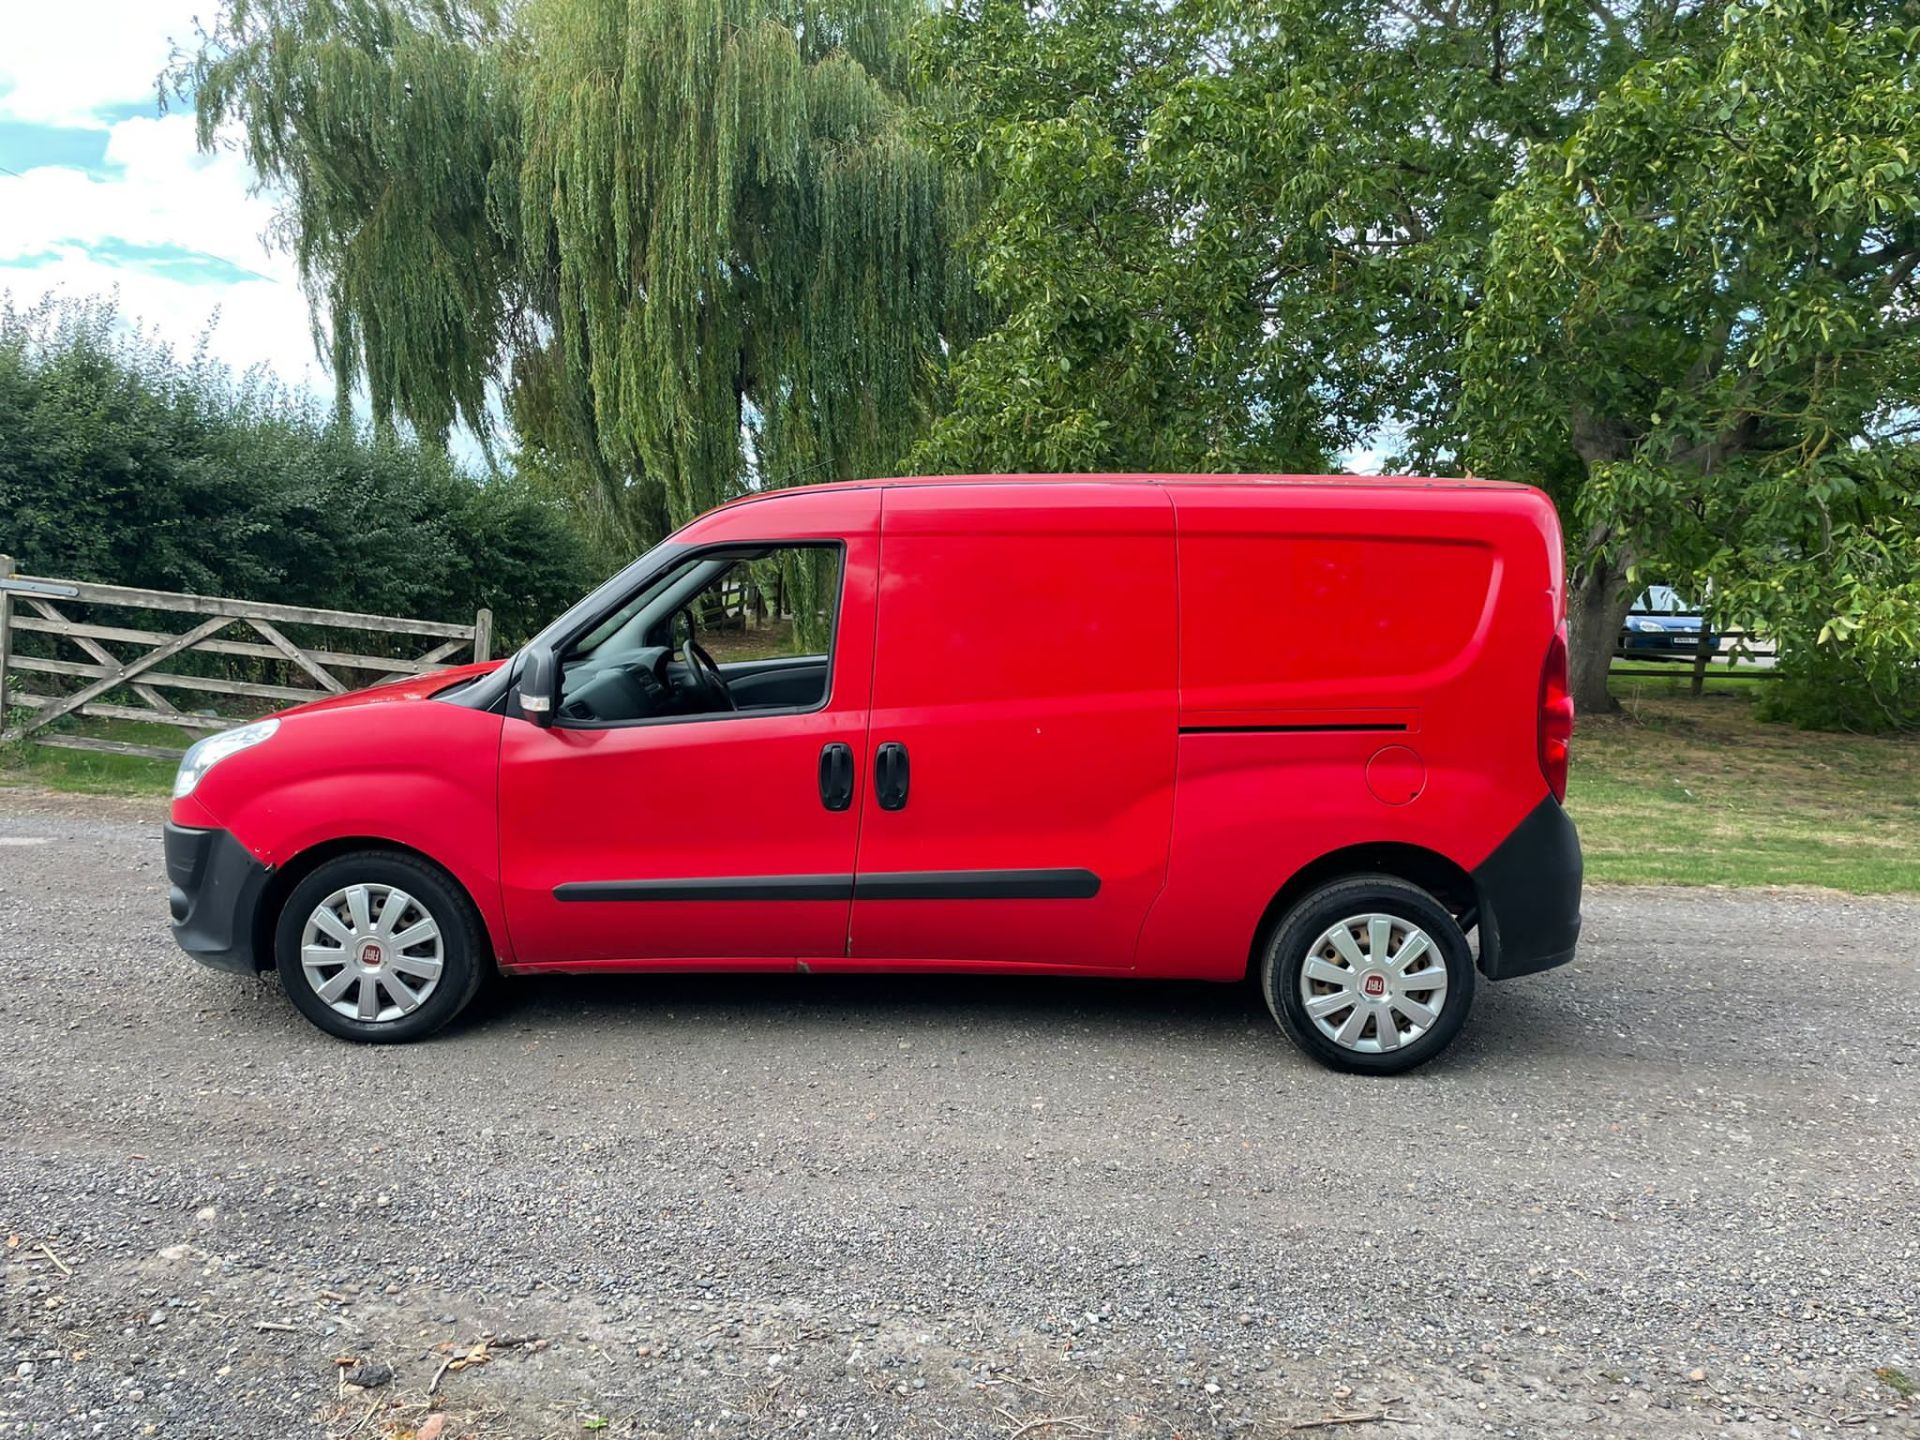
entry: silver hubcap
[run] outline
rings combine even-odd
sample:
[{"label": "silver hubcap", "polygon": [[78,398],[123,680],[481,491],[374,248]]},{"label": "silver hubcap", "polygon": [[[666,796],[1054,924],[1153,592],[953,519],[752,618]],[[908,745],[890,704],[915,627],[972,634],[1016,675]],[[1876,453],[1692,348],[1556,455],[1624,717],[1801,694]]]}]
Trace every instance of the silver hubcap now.
[{"label": "silver hubcap", "polygon": [[444,959],[441,933],[437,922],[418,900],[398,888],[377,884],[347,886],[328,897],[310,913],[301,938],[301,958],[304,975],[316,994],[339,1014],[364,1022],[391,1022],[414,1012],[432,995],[440,980]]},{"label": "silver hubcap", "polygon": [[1312,944],[1300,975],[1300,993],[1307,1015],[1321,1032],[1343,1048],[1369,1054],[1392,1051],[1416,1041],[1436,1024],[1446,1003],[1448,980],[1444,961],[1428,934],[1402,917],[1376,913],[1353,916],[1331,926]]}]

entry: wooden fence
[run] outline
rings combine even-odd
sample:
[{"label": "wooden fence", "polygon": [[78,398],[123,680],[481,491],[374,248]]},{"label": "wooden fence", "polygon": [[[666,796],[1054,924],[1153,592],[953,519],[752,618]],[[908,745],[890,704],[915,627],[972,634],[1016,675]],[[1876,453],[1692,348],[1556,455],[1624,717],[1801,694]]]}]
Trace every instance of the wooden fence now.
[{"label": "wooden fence", "polygon": [[1705,679],[1756,681],[1777,679],[1778,647],[1771,638],[1744,631],[1732,630],[1718,632],[1718,645],[1703,656],[1696,651],[1676,652],[1637,652],[1617,648],[1610,674],[1614,678],[1691,678],[1693,694],[1701,694]]},{"label": "wooden fence", "polygon": [[[195,732],[215,731],[245,722],[266,710],[337,694],[397,676],[422,674],[490,654],[492,615],[482,608],[471,625],[329,610],[17,575],[11,558],[0,554],[0,742],[29,738],[38,744],[174,759],[181,749],[55,731],[48,727],[69,716],[144,722]],[[158,628],[142,621],[144,611],[199,617],[185,629]],[[224,657],[221,664],[162,665],[188,656]],[[178,706],[168,692],[199,695],[204,709]],[[109,623],[74,616],[75,606],[105,616]],[[388,655],[361,653],[374,647],[408,652]],[[36,676],[32,691],[21,683]]]}]

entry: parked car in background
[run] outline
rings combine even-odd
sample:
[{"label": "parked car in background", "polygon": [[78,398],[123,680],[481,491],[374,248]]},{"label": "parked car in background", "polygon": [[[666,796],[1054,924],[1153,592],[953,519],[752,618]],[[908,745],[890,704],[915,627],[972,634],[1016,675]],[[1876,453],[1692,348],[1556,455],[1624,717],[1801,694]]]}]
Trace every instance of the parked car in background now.
[{"label": "parked car in background", "polygon": [[[1280,1027],[1322,1064],[1379,1075],[1406,1070],[1444,1050],[1464,1021],[1477,984],[1566,964],[1580,932],[1581,855],[1564,800],[1571,729],[1561,530],[1541,492],[1498,482],[1284,477],[1075,476],[928,479],[798,487],[734,502],[693,522],[559,618],[512,659],[315,702],[201,742],[183,761],[164,843],[175,936],[199,960],[245,973],[276,967],[294,1005],[329,1033],[363,1042],[416,1039],[451,1020],[488,976],[560,971],[989,972],[1238,980],[1253,972]],[[792,576],[790,644],[720,662],[707,647],[743,577]]]},{"label": "parked car in background", "polygon": [[[1618,654],[1640,658],[1695,658],[1705,620],[1698,608],[1684,599],[1670,586],[1654,585],[1648,587],[1636,600],[1623,625],[1617,647]],[[1709,653],[1717,651],[1721,637],[1709,629],[1707,635]]]}]

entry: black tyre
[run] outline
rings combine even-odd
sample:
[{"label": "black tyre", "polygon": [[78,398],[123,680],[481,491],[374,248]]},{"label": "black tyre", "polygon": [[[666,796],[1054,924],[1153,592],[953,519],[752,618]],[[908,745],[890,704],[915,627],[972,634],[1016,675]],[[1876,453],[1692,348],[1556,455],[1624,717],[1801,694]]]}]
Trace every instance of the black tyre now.
[{"label": "black tyre", "polygon": [[407,854],[363,850],[327,860],[292,888],[278,919],[275,936],[276,965],[284,988],[298,1009],[317,1026],[340,1038],[372,1043],[397,1043],[416,1039],[440,1029],[467,1006],[492,968],[484,927],[468,897],[440,869]]},{"label": "black tyre", "polygon": [[1467,939],[1450,912],[1422,888],[1387,875],[1359,875],[1329,884],[1307,895],[1280,919],[1264,950],[1259,971],[1263,995],[1278,1024],[1301,1049],[1324,1065],[1343,1071],[1379,1075],[1404,1073],[1430,1060],[1455,1038],[1471,1006],[1475,985],[1474,965]]}]

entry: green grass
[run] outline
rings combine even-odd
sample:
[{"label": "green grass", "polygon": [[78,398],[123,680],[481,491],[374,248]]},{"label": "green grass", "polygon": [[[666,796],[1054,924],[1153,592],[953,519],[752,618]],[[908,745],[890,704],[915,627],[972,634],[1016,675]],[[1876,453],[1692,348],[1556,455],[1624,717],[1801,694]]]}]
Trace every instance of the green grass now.
[{"label": "green grass", "polygon": [[[1589,879],[1600,883],[1702,885],[1815,885],[1861,894],[1920,892],[1920,738],[1882,739],[1803,732],[1754,720],[1751,703],[1764,682],[1712,680],[1700,700],[1688,697],[1685,670],[1678,667],[1672,678],[1617,678],[1620,715],[1579,719],[1568,805],[1580,826]],[[171,762],[15,744],[0,752],[0,786],[30,784],[61,791],[164,796],[171,786]],[[118,740],[167,746],[183,744],[183,732],[170,726],[88,721],[84,732]]]},{"label": "green grass", "polygon": [[1804,732],[1755,720],[1752,702],[1763,682],[1722,681],[1697,700],[1687,695],[1684,672],[1670,679],[1615,679],[1622,714],[1579,718],[1568,806],[1580,826],[1589,879],[1599,882],[1693,885],[1815,885],[1861,894],[1920,892],[1920,738],[1884,739]]},{"label": "green grass", "polygon": [[[0,748],[0,788],[28,784],[62,792],[165,797],[170,791],[176,763],[143,757],[71,750],[17,741]],[[155,746],[183,748],[198,736],[179,727],[118,720],[105,721],[88,719],[62,731],[96,738]]]},{"label": "green grass", "polygon": [[1898,1368],[1889,1366],[1874,1370],[1874,1376],[1903,1399],[1910,1399],[1920,1392],[1920,1384]]}]

